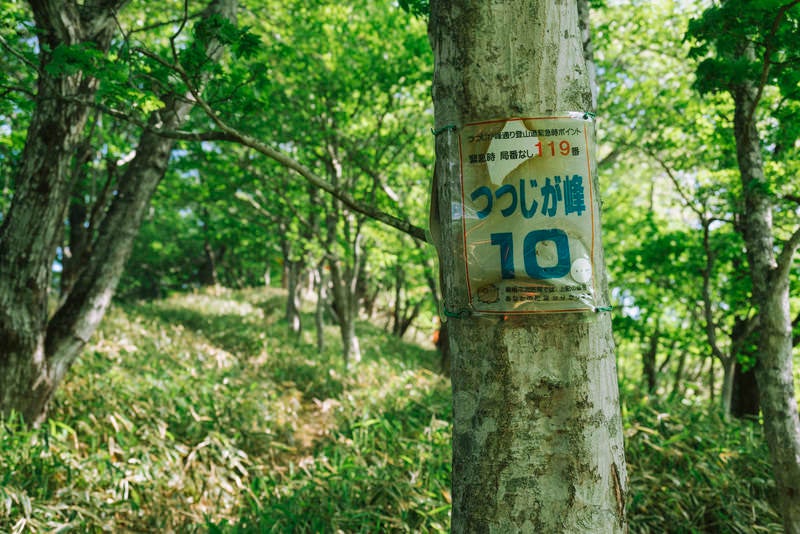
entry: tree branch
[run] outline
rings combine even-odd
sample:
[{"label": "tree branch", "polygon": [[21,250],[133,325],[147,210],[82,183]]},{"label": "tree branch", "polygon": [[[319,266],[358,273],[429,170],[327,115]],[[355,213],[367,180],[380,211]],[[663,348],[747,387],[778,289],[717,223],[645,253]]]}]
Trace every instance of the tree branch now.
[{"label": "tree branch", "polygon": [[302,164],[288,155],[271,147],[265,143],[234,128],[221,119],[193,85],[189,76],[180,65],[167,61],[163,58],[143,48],[135,47],[133,50],[155,61],[178,74],[189,88],[193,102],[200,106],[219,129],[218,131],[194,132],[158,128],[142,120],[133,117],[126,113],[95,102],[91,104],[112,116],[131,123],[164,137],[188,141],[215,141],[232,142],[248,147],[294,171],[314,186],[328,193],[352,210],[400,231],[422,242],[427,242],[426,233],[424,229],[394,215],[385,212],[373,206],[362,204],[345,190],[334,186]]},{"label": "tree branch", "polygon": [[174,33],[169,40],[173,58],[177,64],[179,57],[175,41],[180,35],[185,27],[188,20],[188,0],[184,0],[183,5],[183,15],[180,23],[178,27]]},{"label": "tree branch", "polygon": [[680,183],[670,167],[654,152],[648,149],[642,149],[647,155],[657,162],[673,184],[679,195],[687,207],[697,215],[702,221],[706,220],[705,211],[695,206],[683,189]]},{"label": "tree branch", "polygon": [[763,94],[764,89],[767,84],[771,63],[770,58],[774,48],[774,38],[777,33],[779,26],[787,11],[796,5],[800,4],[800,0],[792,0],[792,1],[778,9],[776,15],[766,39],[762,62],[762,70],[752,109],[751,110],[747,122],[751,122],[756,109]]},{"label": "tree branch", "polygon": [[[110,18],[114,20],[116,25],[116,14],[131,0],[103,0],[92,6],[81,6],[83,13],[81,18],[88,35],[95,36],[98,32],[107,30],[107,19]],[[89,12],[91,8],[95,12]]]},{"label": "tree branch", "polygon": [[785,243],[781,252],[777,259],[777,265],[775,270],[772,275],[774,279],[778,279],[788,277],[794,258],[794,256],[800,246],[800,225]]},{"label": "tree branch", "polygon": [[237,191],[235,194],[235,198],[250,205],[257,213],[265,218],[272,223],[276,225],[280,222],[278,217],[263,207],[260,203],[256,201],[252,194],[246,193],[242,191]]},{"label": "tree branch", "polygon": [[18,86],[8,86],[2,85],[0,88],[2,88],[2,91],[0,91],[0,99],[5,99],[10,93],[17,92],[27,96],[31,99],[35,98],[35,93],[31,91],[26,88]]},{"label": "tree branch", "polygon": [[785,194],[779,197],[781,199],[793,202],[799,205],[800,205],[800,195],[790,194]]},{"label": "tree branch", "polygon": [[0,35],[0,46],[27,66],[35,72],[40,73],[38,66],[25,57],[24,54],[19,51],[10,45],[2,35]]},{"label": "tree branch", "polygon": [[372,206],[362,204],[345,191],[334,186],[302,164],[281,151],[275,149],[257,139],[239,131],[222,120],[196,90],[189,83],[188,77],[180,66],[173,66],[189,86],[194,98],[197,103],[228,139],[253,149],[282,165],[294,171],[316,187],[325,191],[340,201],[350,209],[409,235],[423,242],[427,241],[424,229],[414,225],[408,221],[382,211]]},{"label": "tree branch", "polygon": [[[347,193],[344,189],[336,188],[292,158],[228,126],[225,131],[209,131],[195,132],[156,127],[127,113],[96,102],[86,103],[109,115],[166,138],[191,142],[207,142],[212,141],[237,143],[251,148],[299,174],[311,184],[327,192],[353,210],[398,230],[422,242],[427,242],[425,230],[405,220],[382,211],[375,207],[363,204]],[[176,67],[166,62],[161,58],[157,59],[170,68]],[[381,177],[373,172],[367,172],[372,177]],[[368,171],[358,162],[357,162],[364,172]]]},{"label": "tree branch", "polygon": [[751,316],[749,310],[748,313],[749,317],[741,320],[741,329],[736,337],[731,333],[731,342],[730,353],[732,357],[734,357],[739,354],[747,341],[759,325],[761,318],[758,312]]}]

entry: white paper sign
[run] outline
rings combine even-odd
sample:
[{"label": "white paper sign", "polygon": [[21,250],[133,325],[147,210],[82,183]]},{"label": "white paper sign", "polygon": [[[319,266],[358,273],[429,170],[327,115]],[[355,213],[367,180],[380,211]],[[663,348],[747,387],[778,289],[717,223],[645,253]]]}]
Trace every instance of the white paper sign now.
[{"label": "white paper sign", "polygon": [[464,125],[460,135],[462,204],[459,213],[463,226],[468,291],[473,311],[478,313],[512,314],[592,310],[595,305],[594,257],[595,237],[591,175],[594,153],[594,126],[589,117],[580,112],[561,116],[505,119]]}]

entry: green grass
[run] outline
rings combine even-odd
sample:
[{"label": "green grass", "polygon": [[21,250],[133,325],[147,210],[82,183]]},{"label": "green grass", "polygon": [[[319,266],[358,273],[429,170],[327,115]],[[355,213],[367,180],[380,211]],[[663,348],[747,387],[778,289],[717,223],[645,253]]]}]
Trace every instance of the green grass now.
[{"label": "green grass", "polygon": [[628,397],[625,436],[629,481],[628,510],[632,532],[649,533],[675,532],[688,533],[713,532],[725,533],[784,532],[774,507],[775,490],[771,475],[768,453],[757,422],[723,420],[716,409],[677,402],[660,406],[645,399],[635,403]]},{"label": "green grass", "polygon": [[[55,399],[49,424],[29,431],[11,419],[0,426],[0,532],[441,532],[449,529],[450,437],[450,384],[436,373],[438,358],[433,350],[397,340],[367,322],[358,326],[364,360],[349,372],[343,368],[336,328],[326,329],[326,349],[319,353],[313,343],[312,317],[304,317],[307,331],[299,342],[290,337],[282,318],[283,296],[277,289],[177,295],[161,301],[114,307]],[[758,426],[745,422],[721,422],[706,405],[674,403],[662,406],[625,392],[626,441],[630,482],[628,507],[631,532],[780,532],[779,521],[774,512],[768,458]]]}]

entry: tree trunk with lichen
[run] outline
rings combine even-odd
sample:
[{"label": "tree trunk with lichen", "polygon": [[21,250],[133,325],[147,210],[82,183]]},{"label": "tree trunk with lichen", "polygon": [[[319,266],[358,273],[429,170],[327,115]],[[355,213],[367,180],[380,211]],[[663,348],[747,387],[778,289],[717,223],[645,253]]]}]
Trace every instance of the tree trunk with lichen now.
[{"label": "tree trunk with lichen", "polygon": [[101,52],[106,52],[116,27],[112,12],[124,2],[108,2],[109,6],[81,9],[72,4],[38,1],[30,3],[38,30],[41,53],[35,108],[28,131],[21,164],[16,174],[13,200],[0,228],[0,416],[5,416],[15,409],[28,420],[36,419],[43,410],[51,394],[52,385],[63,365],[50,359],[46,351],[46,333],[52,266],[69,204],[74,178],[70,170],[73,156],[82,141],[89,108],[85,102],[91,101],[97,91],[98,80],[82,72],[65,72],[47,69],[56,48],[91,43]]},{"label": "tree trunk with lichen", "polygon": [[[793,360],[792,321],[789,303],[789,276],[794,255],[800,240],[800,229],[783,247],[782,253],[776,257],[772,223],[772,203],[769,190],[770,185],[764,173],[760,139],[756,126],[757,89],[751,81],[743,80],[731,89],[735,105],[734,128],[744,204],[740,227],[746,246],[752,284],[752,302],[758,313],[758,350],[755,373],[766,441],[769,447],[780,509],[786,533],[800,534],[800,421],[793,377]],[[748,48],[746,53],[752,54],[752,50]]]},{"label": "tree trunk with lichen", "polygon": [[[573,312],[505,317],[462,316],[450,319],[447,325],[452,353],[453,429],[452,532],[625,532],[626,469],[611,323],[608,313]],[[535,0],[517,0],[489,3],[476,0],[432,1],[429,33],[435,60],[433,95],[436,127],[436,161],[432,201],[431,232],[439,253],[445,310],[459,310],[470,302],[465,290],[464,241],[459,225],[453,225],[453,207],[462,203],[451,184],[460,182],[458,130],[464,124],[493,119],[540,116],[566,110],[591,111],[592,100],[582,48],[576,3]],[[601,249],[595,251],[594,261],[603,300],[607,289]]]},{"label": "tree trunk with lichen", "polygon": [[[134,158],[130,162],[110,205],[82,263],[74,274],[74,284],[54,312],[48,309],[52,267],[74,185],[69,172],[76,146],[83,138],[88,108],[85,103],[93,99],[100,81],[80,71],[66,74],[47,70],[52,51],[60,46],[90,45],[105,53],[117,27],[116,12],[126,4],[125,0],[86,4],[39,0],[31,3],[41,44],[38,93],[11,205],[0,229],[0,418],[19,413],[28,424],[40,424],[46,417],[49,402],[71,366],[94,333],[108,308],[152,195],[166,172],[174,141],[160,136],[150,128],[142,132]],[[160,125],[167,129],[178,128],[186,119],[194,103],[177,95],[164,97],[164,106],[150,117],[150,126]],[[203,16],[235,17],[236,0],[212,0]],[[213,40],[206,51],[213,58],[218,58],[222,48]]]}]

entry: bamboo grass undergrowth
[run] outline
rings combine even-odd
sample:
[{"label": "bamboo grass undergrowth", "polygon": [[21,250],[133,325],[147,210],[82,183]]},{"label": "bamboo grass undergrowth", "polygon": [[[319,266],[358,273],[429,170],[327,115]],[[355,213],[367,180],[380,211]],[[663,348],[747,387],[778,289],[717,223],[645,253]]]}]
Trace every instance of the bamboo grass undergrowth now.
[{"label": "bamboo grass undergrowth", "polygon": [[[0,532],[446,532],[449,528],[450,492],[450,383],[437,373],[439,359],[433,348],[399,340],[367,321],[358,324],[364,360],[348,372],[343,366],[336,327],[325,329],[326,350],[318,352],[310,329],[299,341],[291,337],[282,316],[285,292],[266,288],[241,291],[220,290],[176,295],[160,301],[116,304],[54,400],[49,421],[39,429],[27,429],[14,417],[0,424]],[[770,467],[758,424],[723,420],[709,406],[684,402],[657,402],[624,387],[623,394],[629,481],[628,514],[632,532],[780,532],[780,522],[774,510]]]}]

